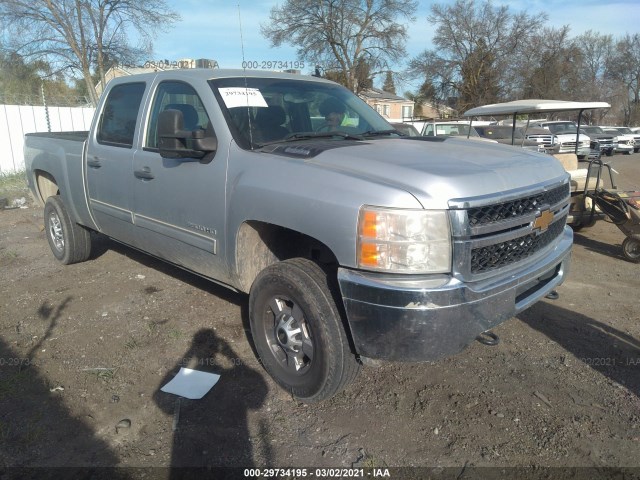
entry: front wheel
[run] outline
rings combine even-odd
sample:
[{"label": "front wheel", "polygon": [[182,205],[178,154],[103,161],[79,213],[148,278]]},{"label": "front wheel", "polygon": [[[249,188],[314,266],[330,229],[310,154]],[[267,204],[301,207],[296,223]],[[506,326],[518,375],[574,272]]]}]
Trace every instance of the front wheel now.
[{"label": "front wheel", "polygon": [[636,234],[625,238],[622,244],[622,249],[624,257],[628,260],[635,263],[640,263],[640,235]]},{"label": "front wheel", "polygon": [[249,305],[251,331],[257,352],[264,367],[279,385],[301,401],[311,403],[327,399],[341,390],[357,376],[359,364],[350,349],[349,342],[340,314],[332,295],[327,274],[314,262],[300,257],[276,263],[264,269],[258,276],[251,287]]},{"label": "front wheel", "polygon": [[53,254],[57,260],[66,265],[84,261],[89,258],[91,250],[91,241],[90,232],[86,229],[74,222],[69,215],[63,202],[59,195],[48,197],[45,203],[44,212],[45,231],[49,245]]}]

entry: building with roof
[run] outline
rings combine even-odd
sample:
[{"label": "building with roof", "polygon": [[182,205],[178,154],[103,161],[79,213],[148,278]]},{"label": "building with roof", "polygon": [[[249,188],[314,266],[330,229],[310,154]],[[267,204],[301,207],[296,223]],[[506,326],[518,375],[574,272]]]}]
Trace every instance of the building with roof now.
[{"label": "building with roof", "polygon": [[385,91],[377,88],[370,88],[360,92],[359,95],[363,100],[390,122],[401,122],[405,119],[413,118],[414,102],[405,98]]}]

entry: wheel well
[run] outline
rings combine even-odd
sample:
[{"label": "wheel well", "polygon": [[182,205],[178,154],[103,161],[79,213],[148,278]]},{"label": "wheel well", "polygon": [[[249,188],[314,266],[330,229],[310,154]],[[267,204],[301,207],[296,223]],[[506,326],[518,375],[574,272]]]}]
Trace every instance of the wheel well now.
[{"label": "wheel well", "polygon": [[241,290],[248,293],[254,280],[263,269],[272,264],[286,259],[300,257],[313,260],[324,268],[336,268],[338,263],[334,254],[325,244],[311,237],[296,231],[263,222],[251,221],[242,224],[237,235],[236,262],[237,274]]},{"label": "wheel well", "polygon": [[35,172],[35,176],[38,193],[40,197],[39,199],[44,205],[44,203],[48,197],[53,196],[59,194],[59,188],[56,181],[52,175],[44,171],[36,170]]}]

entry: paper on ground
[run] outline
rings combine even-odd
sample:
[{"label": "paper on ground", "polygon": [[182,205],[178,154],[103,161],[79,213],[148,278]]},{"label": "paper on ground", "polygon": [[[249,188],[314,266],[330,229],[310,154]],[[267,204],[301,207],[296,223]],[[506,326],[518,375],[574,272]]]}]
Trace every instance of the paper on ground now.
[{"label": "paper on ground", "polygon": [[178,395],[190,399],[200,399],[216,384],[220,377],[220,375],[204,372],[182,367],[176,376],[164,386],[161,389],[161,391]]}]

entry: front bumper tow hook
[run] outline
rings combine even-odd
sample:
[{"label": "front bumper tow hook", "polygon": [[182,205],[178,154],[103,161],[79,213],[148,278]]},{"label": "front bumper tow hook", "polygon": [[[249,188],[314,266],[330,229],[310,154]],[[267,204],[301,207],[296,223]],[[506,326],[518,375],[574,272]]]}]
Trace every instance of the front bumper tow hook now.
[{"label": "front bumper tow hook", "polygon": [[476,340],[481,343],[488,346],[497,346],[500,342],[499,337],[494,333],[490,331],[486,331],[477,336]]}]

